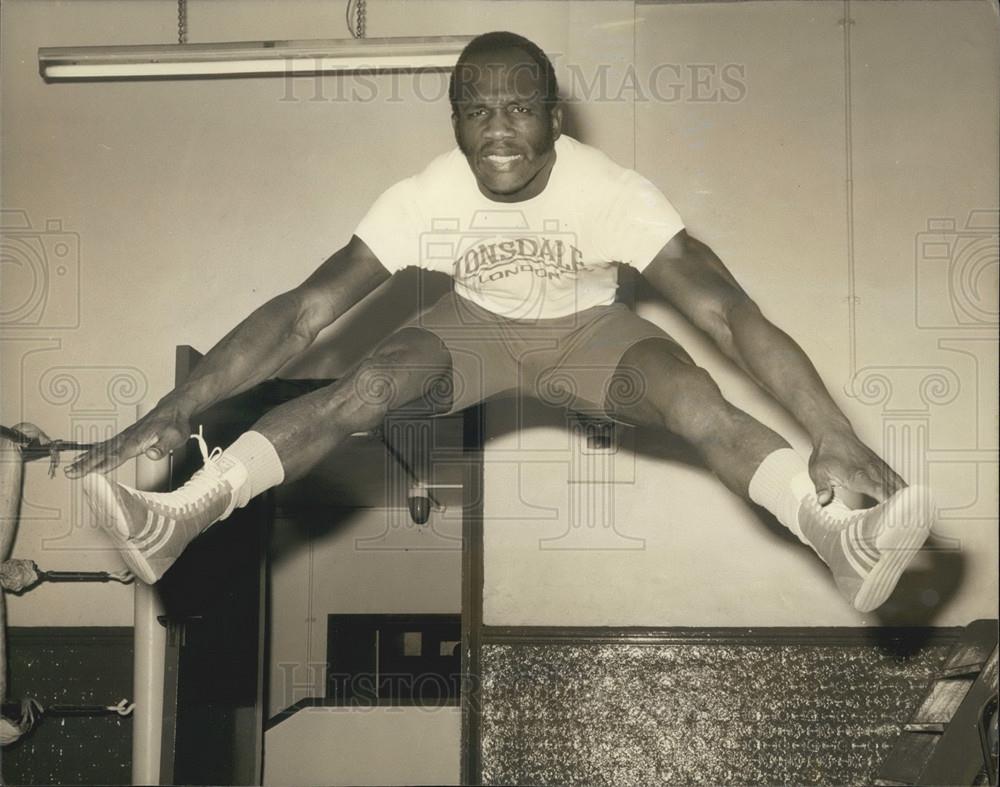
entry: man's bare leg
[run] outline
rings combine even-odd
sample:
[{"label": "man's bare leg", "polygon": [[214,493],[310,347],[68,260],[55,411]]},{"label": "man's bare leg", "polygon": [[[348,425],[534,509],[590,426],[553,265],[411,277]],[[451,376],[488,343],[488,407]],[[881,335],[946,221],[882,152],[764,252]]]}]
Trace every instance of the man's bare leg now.
[{"label": "man's bare leg", "polygon": [[[606,408],[611,416],[626,423],[669,431],[684,438],[696,449],[711,469],[730,490],[743,497],[747,497],[750,480],[757,466],[772,452],[790,447],[788,442],[775,432],[724,399],[716,383],[705,370],[697,366],[681,346],[669,339],[648,339],[636,344],[622,357],[616,374],[628,380],[621,385],[611,384]],[[640,398],[629,397],[627,402],[616,401],[614,390],[634,390],[637,382],[646,393]]]},{"label": "man's bare leg", "polygon": [[426,396],[428,392],[446,390],[450,387],[451,361],[449,352],[435,335],[421,329],[407,328],[390,337],[347,375],[329,386],[307,394],[270,411],[254,424],[253,430],[263,435],[274,447],[281,461],[285,482],[299,479],[349,435],[371,429],[381,424],[388,413],[422,398],[435,413],[447,412],[451,403]]},{"label": "man's bare leg", "polygon": [[99,522],[108,531],[133,573],[144,582],[156,582],[196,536],[271,486],[302,477],[350,434],[370,429],[381,423],[387,413],[420,399],[439,412],[447,411],[451,403],[426,394],[450,390],[451,360],[449,352],[435,335],[409,327],[390,337],[352,371],[333,384],[283,404],[268,412],[226,450],[206,456],[205,466],[181,489],[168,493],[146,493],[118,484],[98,473],[84,477],[85,494]]},{"label": "man's bare leg", "polygon": [[[688,440],[728,489],[763,506],[822,558],[831,569],[841,592],[858,611],[870,611],[887,600],[899,578],[928,535],[935,513],[928,489],[907,486],[874,508],[853,511],[838,501],[820,507],[805,459],[795,453],[781,436],[725,400],[709,374],[695,365],[682,347],[667,339],[648,339],[635,345],[622,357],[616,374],[628,381],[621,385],[611,384],[606,409],[612,417],[630,424],[667,430]],[[615,401],[614,390],[635,390],[637,380],[645,395],[627,402]]]}]

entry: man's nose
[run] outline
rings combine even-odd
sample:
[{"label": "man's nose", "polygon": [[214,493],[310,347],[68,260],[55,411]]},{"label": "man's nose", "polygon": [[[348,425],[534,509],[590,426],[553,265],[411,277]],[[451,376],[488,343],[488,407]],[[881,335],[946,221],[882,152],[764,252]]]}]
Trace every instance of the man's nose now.
[{"label": "man's nose", "polygon": [[508,138],[514,135],[514,131],[507,113],[501,108],[490,113],[485,131],[487,136],[491,138],[498,139]]}]

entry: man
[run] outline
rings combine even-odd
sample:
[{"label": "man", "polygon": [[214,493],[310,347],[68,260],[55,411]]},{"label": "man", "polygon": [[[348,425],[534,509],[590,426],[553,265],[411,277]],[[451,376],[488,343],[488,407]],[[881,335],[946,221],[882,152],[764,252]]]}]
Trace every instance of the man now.
[{"label": "man", "polygon": [[[859,439],[797,344],[767,320],[710,248],[688,235],[672,206],[649,181],[561,133],[562,117],[552,65],[536,44],[509,32],[477,37],[462,53],[451,80],[452,119],[458,149],[435,159],[424,171],[391,187],[377,200],[349,242],[298,287],[264,304],[218,343],[185,382],[135,425],[80,458],[66,473],[83,480],[90,505],[138,578],[154,583],[196,535],[271,486],[300,477],[349,434],[379,425],[388,412],[423,396],[442,414],[511,390],[604,415],[630,424],[674,433],[689,441],[727,488],[762,505],[828,564],[843,595],[857,610],[868,611],[883,603],[929,531],[934,514],[927,490],[908,486]],[[104,474],[140,452],[157,459],[186,440],[196,413],[267,378],[349,308],[399,269],[413,264],[445,271],[454,278],[454,291],[386,340],[350,373],[333,384],[271,410],[226,450],[205,454],[205,466],[182,489],[166,494],[144,493],[110,481]],[[809,464],[779,435],[724,400],[712,379],[664,332],[614,301],[618,264],[630,264],[793,415],[813,439]],[[877,506],[853,512],[835,497],[836,486],[874,497]],[[421,243],[441,230],[444,219],[457,244],[442,258],[439,244]]]}]

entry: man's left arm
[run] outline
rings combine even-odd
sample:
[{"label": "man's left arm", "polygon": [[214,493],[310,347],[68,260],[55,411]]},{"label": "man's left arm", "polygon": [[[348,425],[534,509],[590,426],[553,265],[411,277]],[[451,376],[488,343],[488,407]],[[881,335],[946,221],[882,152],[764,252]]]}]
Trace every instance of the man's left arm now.
[{"label": "man's left arm", "polygon": [[902,479],[858,438],[847,418],[833,400],[806,354],[793,339],[768,320],[711,249],[682,230],[667,243],[642,273],[649,283],[697,327],[709,335],[722,351],[776,399],[807,431],[814,445],[809,467],[821,503],[826,505],[833,497],[833,486],[841,486],[869,496],[880,502],[905,485]]}]

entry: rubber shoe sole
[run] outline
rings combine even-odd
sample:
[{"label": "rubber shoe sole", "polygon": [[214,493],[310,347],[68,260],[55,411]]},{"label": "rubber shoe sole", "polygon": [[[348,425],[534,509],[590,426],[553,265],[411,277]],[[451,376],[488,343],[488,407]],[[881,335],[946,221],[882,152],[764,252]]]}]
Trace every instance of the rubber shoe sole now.
[{"label": "rubber shoe sole", "polygon": [[893,592],[902,574],[919,551],[929,535],[935,516],[930,490],[924,487],[913,486],[902,489],[885,502],[885,508],[881,515],[887,518],[886,524],[876,536],[876,545],[881,556],[863,581],[852,605],[860,612],[870,612],[882,605]]}]

